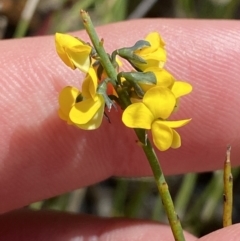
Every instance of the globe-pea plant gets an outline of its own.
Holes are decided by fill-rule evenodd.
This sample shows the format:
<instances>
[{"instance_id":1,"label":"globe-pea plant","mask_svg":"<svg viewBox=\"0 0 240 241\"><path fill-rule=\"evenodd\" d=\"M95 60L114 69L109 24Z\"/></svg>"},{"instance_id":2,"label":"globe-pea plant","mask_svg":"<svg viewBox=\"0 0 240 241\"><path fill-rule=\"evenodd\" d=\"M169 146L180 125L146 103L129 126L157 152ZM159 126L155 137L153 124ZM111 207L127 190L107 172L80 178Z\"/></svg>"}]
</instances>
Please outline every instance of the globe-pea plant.
<instances>
[{"instance_id":1,"label":"globe-pea plant","mask_svg":"<svg viewBox=\"0 0 240 241\"><path fill-rule=\"evenodd\" d=\"M188 82L178 81L163 67L166 61L166 55L165 44L159 33L155 32L149 33L144 40L139 40L131 47L125 47L114 51L111 55L105 52L103 44L103 40L99 40L90 18L86 12L82 10L81 15L84 25L92 43L87 43L80 39L66 34L56 33L55 38L56 48L58 55L67 66L74 70L78 69L86 74L81 89L71 86L66 87L59 93L59 117L67 123L84 130L93 130L99 128L102 122L108 120L105 110L110 111L113 107L123 109L122 120L126 127L133 128L152 169L169 221L175 239L180 241L185 240L183 234L179 218L174 210L174 206L159 162L151 143L148 138L148 132L151 130L154 146L161 151L166 151L170 148L179 148L181 145L181 137L175 129L183 126L190 122L191 119L178 120L168 120L173 112L177 111L181 97L185 96L192 91L192 87ZM132 65L132 70L128 72L119 72L120 59L116 57L118 56L126 60Z\"/></svg>"}]
</instances>

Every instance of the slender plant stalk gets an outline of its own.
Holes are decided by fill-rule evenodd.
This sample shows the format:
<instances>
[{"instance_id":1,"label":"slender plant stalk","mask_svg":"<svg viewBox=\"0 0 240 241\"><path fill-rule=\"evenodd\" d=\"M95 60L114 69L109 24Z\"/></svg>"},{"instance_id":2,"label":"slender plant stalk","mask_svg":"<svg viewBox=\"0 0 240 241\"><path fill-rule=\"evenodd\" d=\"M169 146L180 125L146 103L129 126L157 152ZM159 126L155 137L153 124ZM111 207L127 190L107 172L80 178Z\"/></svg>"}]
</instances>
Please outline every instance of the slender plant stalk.
<instances>
[{"instance_id":1,"label":"slender plant stalk","mask_svg":"<svg viewBox=\"0 0 240 241\"><path fill-rule=\"evenodd\" d=\"M148 160L152 170L164 207L167 214L168 218L174 237L176 241L185 241L180 221L175 211L172 199L164 176L160 165L158 159L152 146L150 142L145 135L145 130L141 129L134 129L137 136L142 145L143 150ZM102 64L107 74L112 80L118 94L120 100L124 108L125 108L131 104L128 94L120 87L116 85L117 78L117 74L107 54L104 49L103 44L103 40L100 41L94 28L89 15L85 11L81 10L81 16L86 30L101 60L101 64Z\"/></svg>"},{"instance_id":2,"label":"slender plant stalk","mask_svg":"<svg viewBox=\"0 0 240 241\"><path fill-rule=\"evenodd\" d=\"M233 186L233 177L231 172L231 168L230 157L231 148L230 145L227 149L226 154L226 159L224 165L224 196L223 215L223 227L226 227L232 225L232 214L233 196L232 192Z\"/></svg>"}]
</instances>

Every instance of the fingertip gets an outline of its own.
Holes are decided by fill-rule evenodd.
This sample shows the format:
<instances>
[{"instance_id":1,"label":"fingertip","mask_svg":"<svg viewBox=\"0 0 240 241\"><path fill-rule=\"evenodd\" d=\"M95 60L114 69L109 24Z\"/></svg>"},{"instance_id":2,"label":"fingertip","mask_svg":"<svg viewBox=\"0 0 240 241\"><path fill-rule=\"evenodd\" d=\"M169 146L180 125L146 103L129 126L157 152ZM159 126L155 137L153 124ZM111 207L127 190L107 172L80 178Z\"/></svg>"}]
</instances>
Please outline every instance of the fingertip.
<instances>
[{"instance_id":1,"label":"fingertip","mask_svg":"<svg viewBox=\"0 0 240 241\"><path fill-rule=\"evenodd\" d=\"M73 71L62 63L55 51L53 36L6 41L2 41L0 45L0 70L1 74L0 78L2 90L0 96L1 126L0 155L1 197L6 201L0 204L0 212L20 207L37 200L42 199L97 182L112 175L125 176L134 176L151 175L151 171L141 149L136 145L133 130L124 127L120 120L120 111L117 115L113 110L109 115L113 124L105 123L96 131L90 133L76 129L57 119L57 100L59 92L64 86L71 85L81 87L83 76L78 70ZM173 73L176 78L188 81L194 86L193 92L181 102L181 107L176 116L176 120L181 119L192 118L191 123L179 130L182 138L182 145L180 149L158 153L165 174L172 174L197 171L207 171L222 167L227 143L232 145L232 161L235 166L239 164L240 127L237 121L240 117L238 110L240 103L239 93L240 83L239 78L240 26L238 21L169 20L155 19L153 20L137 20L104 26L96 29L100 37L105 37L104 45L109 52L119 47L130 46L151 31L159 31L165 40L168 53L168 59L167 68ZM86 34L81 31L72 35L86 39Z\"/></svg>"},{"instance_id":2,"label":"fingertip","mask_svg":"<svg viewBox=\"0 0 240 241\"><path fill-rule=\"evenodd\" d=\"M218 230L207 235L199 239L199 241L227 241L225 240L231 241L235 241L239 240L240 234L240 224L235 224Z\"/></svg>"},{"instance_id":3,"label":"fingertip","mask_svg":"<svg viewBox=\"0 0 240 241\"><path fill-rule=\"evenodd\" d=\"M18 241L33 240L37 241L44 240L52 240L50 241L67 240L71 241L80 240L97 240L102 241L106 240L113 241L122 241L120 240L129 241L173 241L173 235L169 227L155 222L132 219L133 220L122 218L101 218L85 215L81 215L48 211L40 211L20 210L0 216L0 239L5 241L20 240ZM191 241L197 239L192 235L186 232L185 232L186 240Z\"/></svg>"}]
</instances>

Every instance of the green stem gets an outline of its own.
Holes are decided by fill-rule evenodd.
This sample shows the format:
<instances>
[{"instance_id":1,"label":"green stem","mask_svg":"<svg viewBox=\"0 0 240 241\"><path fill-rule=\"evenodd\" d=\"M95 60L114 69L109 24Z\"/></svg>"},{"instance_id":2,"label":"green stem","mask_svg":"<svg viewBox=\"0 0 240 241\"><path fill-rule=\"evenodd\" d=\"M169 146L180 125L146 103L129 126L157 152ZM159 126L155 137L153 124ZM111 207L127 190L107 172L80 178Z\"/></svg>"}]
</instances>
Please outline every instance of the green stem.
<instances>
[{"instance_id":1,"label":"green stem","mask_svg":"<svg viewBox=\"0 0 240 241\"><path fill-rule=\"evenodd\" d=\"M155 180L161 197L162 199L163 205L166 212L174 237L176 241L181 241L185 240L183 233L183 232L179 218L176 212L175 211L174 205L170 194L168 186L163 173L159 162L155 152L149 140L147 139L146 143L147 144L142 146L143 149L148 160L154 175ZM143 130L139 129L135 129L135 132L139 139L140 139L142 135L141 131Z\"/></svg>"},{"instance_id":2,"label":"green stem","mask_svg":"<svg viewBox=\"0 0 240 241\"><path fill-rule=\"evenodd\" d=\"M230 155L231 147L229 146L226 153L226 160L224 164L224 176L223 181L224 179L224 196L223 215L223 227L226 227L232 225L232 215L233 197L232 191L233 187L233 177L231 171Z\"/></svg>"},{"instance_id":3,"label":"green stem","mask_svg":"<svg viewBox=\"0 0 240 241\"><path fill-rule=\"evenodd\" d=\"M115 86L116 86L117 76L117 74L109 58L109 57L104 49L103 44L104 42L102 38L100 41L93 25L89 15L88 14L88 13L83 10L80 11L83 22L85 28L100 58L101 62L101 63L107 74L109 78L113 81L116 81L112 84Z\"/></svg>"},{"instance_id":4,"label":"green stem","mask_svg":"<svg viewBox=\"0 0 240 241\"><path fill-rule=\"evenodd\" d=\"M175 211L172 199L164 176L160 165L158 159L152 146L149 140L145 136L145 130L141 129L134 129L136 134L142 145L143 150L148 160L152 170L165 210L167 214L168 218L174 237L176 241L185 241L182 228L178 216ZM100 41L94 28L89 15L85 11L81 10L81 15L84 25L89 36L101 60L101 62L107 74L115 83L113 83L115 87L122 105L124 108L128 107L131 103L128 93L118 86L116 86L117 80L117 74L107 54L104 49L103 44L103 40Z\"/></svg>"}]
</instances>

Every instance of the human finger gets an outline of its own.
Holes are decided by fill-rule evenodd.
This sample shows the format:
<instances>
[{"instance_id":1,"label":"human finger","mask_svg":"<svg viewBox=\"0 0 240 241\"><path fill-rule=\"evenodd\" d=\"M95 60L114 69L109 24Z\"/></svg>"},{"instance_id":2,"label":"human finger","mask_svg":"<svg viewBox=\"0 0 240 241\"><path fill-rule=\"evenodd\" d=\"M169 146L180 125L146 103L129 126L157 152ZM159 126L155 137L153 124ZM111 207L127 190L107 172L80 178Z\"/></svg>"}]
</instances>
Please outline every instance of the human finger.
<instances>
[{"instance_id":1,"label":"human finger","mask_svg":"<svg viewBox=\"0 0 240 241\"><path fill-rule=\"evenodd\" d=\"M235 224L215 231L199 239L199 241L225 241L223 240L235 241L239 240L240 230L239 228L240 226L239 224Z\"/></svg>"},{"instance_id":2,"label":"human finger","mask_svg":"<svg viewBox=\"0 0 240 241\"><path fill-rule=\"evenodd\" d=\"M1 227L0 232L0 240L8 241L17 240L36 240L34 241L47 240L55 241L63 240L67 241L84 240L94 240L105 241L103 240L116 241L124 240L127 241L146 241L144 240L153 241L157 240L160 241L169 241L173 240L173 235L169 227L155 222L140 220L132 220L121 218L101 218L90 216L56 212L22 210L5 214L0 216L0 223ZM192 241L197 239L193 236L185 231L186 241Z\"/></svg>"},{"instance_id":3,"label":"human finger","mask_svg":"<svg viewBox=\"0 0 240 241\"><path fill-rule=\"evenodd\" d=\"M57 97L61 89L67 85L81 86L83 75L78 71L73 71L64 65L56 55L53 36L4 41L0 42L0 70L1 74L0 81L2 88L0 95L1 126L0 157L0 195L4 201L0 203L0 212L23 206L31 202L59 194L77 188L92 184L113 175L124 176L133 176L150 175L151 171L142 150L135 142L136 138L132 130L124 127L121 121L120 113L113 110L109 113L111 124L105 119L102 125L97 131L83 131L67 125L57 117ZM192 171L203 171L221 168L227 143L232 145L232 158L234 165L238 164L240 151L240 127L237 122L239 115L238 108L240 101L238 89L240 84L238 78L240 71L238 66L240 47L239 34L240 22L228 21L170 20L139 20L110 25L98 28L99 36L104 37L106 49L110 51L118 47L129 46L152 30L159 31L167 43L168 57L167 67L177 78L188 80L194 87L193 93L182 100L180 109L175 118L193 118L192 122L180 130L182 138L182 148L158 153L165 174L174 174ZM73 35L86 39L86 33L80 32Z\"/></svg>"}]
</instances>

